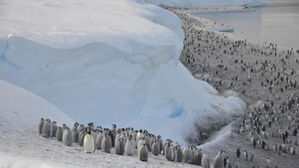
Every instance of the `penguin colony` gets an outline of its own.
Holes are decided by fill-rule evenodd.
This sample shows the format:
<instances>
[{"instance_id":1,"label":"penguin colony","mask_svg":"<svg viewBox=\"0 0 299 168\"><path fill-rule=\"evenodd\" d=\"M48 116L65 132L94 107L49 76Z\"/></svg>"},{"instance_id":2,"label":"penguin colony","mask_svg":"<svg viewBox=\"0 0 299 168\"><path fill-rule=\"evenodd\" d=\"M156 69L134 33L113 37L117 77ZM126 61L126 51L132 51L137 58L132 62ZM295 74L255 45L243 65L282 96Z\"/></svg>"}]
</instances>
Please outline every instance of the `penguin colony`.
<instances>
[{"instance_id":1,"label":"penguin colony","mask_svg":"<svg viewBox=\"0 0 299 168\"><path fill-rule=\"evenodd\" d=\"M243 136L246 140L252 144L250 151L261 150L279 155L283 153L293 155L297 154L297 147L299 143L297 134L299 127L299 88L297 84L299 77L299 51L292 48L287 50L278 49L277 44L264 42L263 46L251 43L246 40L237 40L230 37L224 33L209 31L204 23L198 18L186 12L189 9L179 8L173 8L165 7L176 14L182 21L182 27L185 33L184 47L179 60L185 65L196 78L201 79L209 83L221 93L230 90L237 92L242 99L248 104L247 110L233 125L234 132ZM236 159L241 158L246 161L250 161L254 160L254 153L250 154L247 150L238 148L236 152ZM271 163L271 158L265 158L264 166L274 167L278 166Z\"/></svg>"},{"instance_id":2,"label":"penguin colony","mask_svg":"<svg viewBox=\"0 0 299 168\"><path fill-rule=\"evenodd\" d=\"M210 168L213 163L215 168L222 168L221 165L225 165L225 156L222 151L217 154L213 162L209 159L208 155L203 153L199 148L189 145L183 148L178 143L174 144L172 140L168 139L163 143L161 136L157 136L150 133L146 130L135 130L131 127L118 129L114 123L111 129L107 128L103 128L100 126L96 126L92 123L89 123L87 127L76 122L71 129L63 123L61 127L56 125L56 122L49 119L44 120L42 117L38 125L38 132L42 137L49 138L53 138L67 146L71 146L75 143L83 147L83 151L86 153L93 153L97 150L107 153L112 153L112 150L117 155L137 156L140 161L147 162L150 154L155 155L164 155L167 161L180 162L196 165L200 165L206 168ZM235 162L231 165L233 166L239 164Z\"/></svg>"}]
</instances>

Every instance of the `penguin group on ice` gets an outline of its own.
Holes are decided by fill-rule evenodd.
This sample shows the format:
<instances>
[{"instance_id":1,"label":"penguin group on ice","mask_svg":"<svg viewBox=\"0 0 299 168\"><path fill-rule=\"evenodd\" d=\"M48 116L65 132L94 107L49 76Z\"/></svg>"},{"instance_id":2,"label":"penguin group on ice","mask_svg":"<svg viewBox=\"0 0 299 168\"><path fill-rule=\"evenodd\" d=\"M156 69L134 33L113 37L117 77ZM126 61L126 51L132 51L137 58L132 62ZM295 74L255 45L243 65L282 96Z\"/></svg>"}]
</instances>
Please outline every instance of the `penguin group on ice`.
<instances>
[{"instance_id":1,"label":"penguin group on ice","mask_svg":"<svg viewBox=\"0 0 299 168\"><path fill-rule=\"evenodd\" d=\"M290 49L281 49L275 44L266 42L260 45L249 42L245 39L244 40L236 39L225 33L210 31L220 24L207 23L199 18L188 13L188 8L179 8L165 7L169 10L176 14L182 20L182 27L185 33L184 47L179 60L187 67L194 77L204 80L210 84L221 94L235 93L247 103L247 110L233 124L233 131L252 144L252 148L246 149L241 146L236 151L236 159L242 162L254 161L257 150L262 150L271 156L274 151L277 157L282 154L296 155L299 142L298 140L299 118L299 88L297 84L299 77L299 54L298 50ZM279 167L270 160L272 159L265 157L262 166Z\"/></svg>"},{"instance_id":2,"label":"penguin group on ice","mask_svg":"<svg viewBox=\"0 0 299 168\"><path fill-rule=\"evenodd\" d=\"M147 162L150 155L164 155L167 161L188 163L195 165L200 165L206 168L210 168L210 165L214 164L214 168L222 168L221 165L226 165L226 158L221 150L218 154L217 153L213 163L210 159L207 154L203 153L202 150L194 146L188 145L183 148L178 144L173 144L173 140L166 139L164 143L160 135L157 136L148 132L147 130L135 130L131 127L118 129L114 123L111 129L107 128L103 128L100 126L96 126L92 123L89 123L87 127L76 122L71 130L69 128L65 123L57 127L56 122L49 119L44 120L42 117L38 125L38 132L42 137L49 138L53 138L67 146L73 146L75 143L83 147L83 151L90 154L95 152L97 150L107 153L114 153L118 155L137 156L140 161ZM235 162L230 165L237 165L237 163Z\"/></svg>"}]
</instances>

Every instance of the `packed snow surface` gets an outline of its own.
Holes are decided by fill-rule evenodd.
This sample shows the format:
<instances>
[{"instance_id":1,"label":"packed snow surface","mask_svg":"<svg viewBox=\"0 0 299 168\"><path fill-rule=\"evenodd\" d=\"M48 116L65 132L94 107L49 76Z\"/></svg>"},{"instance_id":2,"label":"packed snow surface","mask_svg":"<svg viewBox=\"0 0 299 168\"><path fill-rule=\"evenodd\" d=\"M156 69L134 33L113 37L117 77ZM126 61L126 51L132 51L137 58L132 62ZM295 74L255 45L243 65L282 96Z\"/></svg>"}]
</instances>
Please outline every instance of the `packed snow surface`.
<instances>
[{"instance_id":1,"label":"packed snow surface","mask_svg":"<svg viewBox=\"0 0 299 168\"><path fill-rule=\"evenodd\" d=\"M6 0L0 2L0 31L2 36L0 46L0 78L15 84L40 96L56 106L76 121L85 123L93 121L97 124L108 127L114 122L121 127L133 126L137 128L149 129L149 131L177 141L183 143L185 135L193 131L193 121L209 127L205 117L213 117L221 122L228 120L230 115L240 113L244 105L242 101L236 97L222 97L218 95L217 91L205 82L195 79L179 61L179 56L183 46L184 35L178 18L173 14L159 7L148 4L141 4L127 0L90 0L86 1L76 0L44 0L40 1L32 0ZM36 118L45 117L41 114L37 114Z\"/></svg>"},{"instance_id":2,"label":"packed snow surface","mask_svg":"<svg viewBox=\"0 0 299 168\"><path fill-rule=\"evenodd\" d=\"M83 152L83 148L74 143L73 146L69 147L58 141L54 138L45 138L39 135L37 129L38 123L40 119L39 116L43 116L54 119L58 122L58 125L65 123L70 126L74 122L62 112L42 98L19 87L0 79L0 133L0 167L5 168L78 168L82 167L87 168L104 168L111 167L115 168L132 167L163 167L167 168L180 167L199 167L181 163L168 162L163 155L157 156L149 155L149 162L144 162L138 161L137 156L120 156L113 153L110 154L101 152L99 149L93 154L87 154Z\"/></svg>"}]
</instances>

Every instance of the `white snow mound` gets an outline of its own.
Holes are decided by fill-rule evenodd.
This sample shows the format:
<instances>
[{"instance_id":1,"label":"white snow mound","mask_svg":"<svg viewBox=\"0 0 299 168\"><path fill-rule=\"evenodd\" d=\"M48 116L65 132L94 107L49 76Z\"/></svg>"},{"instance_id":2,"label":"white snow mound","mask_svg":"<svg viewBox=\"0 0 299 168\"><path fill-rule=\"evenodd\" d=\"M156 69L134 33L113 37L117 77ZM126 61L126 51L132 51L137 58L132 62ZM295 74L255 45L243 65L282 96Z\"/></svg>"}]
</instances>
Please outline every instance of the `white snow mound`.
<instances>
[{"instance_id":1,"label":"white snow mound","mask_svg":"<svg viewBox=\"0 0 299 168\"><path fill-rule=\"evenodd\" d=\"M70 124L74 122L71 119L61 111L52 105L42 98L21 88L0 79L0 124L1 128L11 131L19 131L21 132L25 130L32 129L37 129L38 123L41 117L52 118L61 123L65 123ZM4 132L5 130L0 129Z\"/></svg>"},{"instance_id":2,"label":"white snow mound","mask_svg":"<svg viewBox=\"0 0 299 168\"><path fill-rule=\"evenodd\" d=\"M211 118L215 117L216 122L227 122L231 115L242 112L244 104L241 100L235 97L229 97L225 98L218 95L217 91L207 83L194 78L178 60L183 46L184 35L181 27L179 18L164 9L148 4L139 4L133 1L125 0L63 0L58 1L46 0L39 1L33 0L11 0L0 3L0 31L3 35L0 44L0 77L40 96L56 106L70 116L74 120L85 123L92 121L108 128L113 122L122 127L133 126L137 128L145 128L152 132L182 143L186 134L194 131L194 122L199 123L207 128L211 122L206 120L207 116ZM43 113L38 113L37 118L44 117ZM53 120L58 120L56 116L49 117ZM60 116L60 120L68 120Z\"/></svg>"}]
</instances>

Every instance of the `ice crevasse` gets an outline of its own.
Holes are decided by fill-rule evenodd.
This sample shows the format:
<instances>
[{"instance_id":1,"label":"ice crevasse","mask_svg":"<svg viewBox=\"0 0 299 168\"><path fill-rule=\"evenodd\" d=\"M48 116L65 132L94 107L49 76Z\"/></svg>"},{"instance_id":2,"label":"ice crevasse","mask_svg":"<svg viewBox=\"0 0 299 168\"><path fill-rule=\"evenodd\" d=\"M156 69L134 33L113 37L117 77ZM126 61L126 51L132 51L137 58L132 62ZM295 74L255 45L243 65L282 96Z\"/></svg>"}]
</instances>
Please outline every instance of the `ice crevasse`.
<instances>
[{"instance_id":1,"label":"ice crevasse","mask_svg":"<svg viewBox=\"0 0 299 168\"><path fill-rule=\"evenodd\" d=\"M15 84L42 97L59 108L74 120L85 123L92 121L105 127L109 127L113 123L125 127L130 126L147 129L156 134L160 134L179 142L183 142L186 134L194 131L194 123L199 123L208 127L206 117L213 117L217 123L229 119L231 115L242 112L245 105L238 97L222 97L218 95L217 91L204 81L194 79L188 70L178 61L183 45L184 34L181 28L180 21L175 15L159 7L149 4L142 4L127 0L90 0L86 1L76 0L62 0L58 1L46 0L39 1L33 0L8 0L0 3L0 30L1 34L0 51L0 78Z\"/></svg>"}]
</instances>

